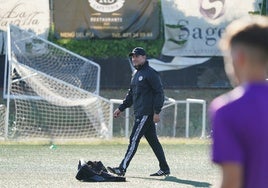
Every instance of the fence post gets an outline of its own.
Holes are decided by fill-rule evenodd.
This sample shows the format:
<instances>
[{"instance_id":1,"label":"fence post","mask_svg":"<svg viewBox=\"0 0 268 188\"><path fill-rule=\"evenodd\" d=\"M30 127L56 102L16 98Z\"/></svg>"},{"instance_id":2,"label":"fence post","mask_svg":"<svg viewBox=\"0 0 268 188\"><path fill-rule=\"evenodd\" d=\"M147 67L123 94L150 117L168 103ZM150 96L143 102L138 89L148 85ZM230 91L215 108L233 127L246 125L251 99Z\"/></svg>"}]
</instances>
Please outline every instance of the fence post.
<instances>
[{"instance_id":1,"label":"fence post","mask_svg":"<svg viewBox=\"0 0 268 188\"><path fill-rule=\"evenodd\" d=\"M190 108L190 103L195 103L202 104L202 127L201 138L204 138L205 137L206 121L206 101L202 99L186 99L186 138L190 137L189 136L189 124Z\"/></svg>"},{"instance_id":2,"label":"fence post","mask_svg":"<svg viewBox=\"0 0 268 188\"><path fill-rule=\"evenodd\" d=\"M205 138L206 123L206 101L203 101L205 102L201 105L203 105L202 116L203 116L202 119L202 129L201 138Z\"/></svg>"},{"instance_id":3,"label":"fence post","mask_svg":"<svg viewBox=\"0 0 268 188\"><path fill-rule=\"evenodd\" d=\"M174 103L174 116L173 129L173 137L177 136L176 135L176 131L177 119L177 112L178 106L177 108L178 103L176 103L178 102Z\"/></svg>"},{"instance_id":4,"label":"fence post","mask_svg":"<svg viewBox=\"0 0 268 188\"><path fill-rule=\"evenodd\" d=\"M129 109L128 107L125 111L125 137L128 138L129 134Z\"/></svg>"},{"instance_id":5,"label":"fence post","mask_svg":"<svg viewBox=\"0 0 268 188\"><path fill-rule=\"evenodd\" d=\"M190 113L189 102L190 104L189 100L186 100L186 128L185 137L188 138L189 136L189 115Z\"/></svg>"},{"instance_id":6,"label":"fence post","mask_svg":"<svg viewBox=\"0 0 268 188\"><path fill-rule=\"evenodd\" d=\"M109 139L113 138L113 110L114 104L110 99L110 107L109 122Z\"/></svg>"}]
</instances>

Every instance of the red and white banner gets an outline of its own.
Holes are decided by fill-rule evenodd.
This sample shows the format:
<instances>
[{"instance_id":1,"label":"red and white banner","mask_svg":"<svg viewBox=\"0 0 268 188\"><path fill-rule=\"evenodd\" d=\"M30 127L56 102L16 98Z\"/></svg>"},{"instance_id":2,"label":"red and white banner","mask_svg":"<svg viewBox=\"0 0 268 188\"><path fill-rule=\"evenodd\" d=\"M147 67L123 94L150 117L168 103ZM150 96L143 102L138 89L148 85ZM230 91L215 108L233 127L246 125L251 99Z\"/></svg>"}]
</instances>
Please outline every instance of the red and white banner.
<instances>
[{"instance_id":1,"label":"red and white banner","mask_svg":"<svg viewBox=\"0 0 268 188\"><path fill-rule=\"evenodd\" d=\"M162 0L162 11L164 19L165 28L165 42L162 51L163 55L174 56L219 56L221 53L218 47L218 42L222 35L227 25L232 21L240 17L248 15L250 11L258 10L258 2L255 0L248 0L244 1L238 0Z\"/></svg>"}]
</instances>

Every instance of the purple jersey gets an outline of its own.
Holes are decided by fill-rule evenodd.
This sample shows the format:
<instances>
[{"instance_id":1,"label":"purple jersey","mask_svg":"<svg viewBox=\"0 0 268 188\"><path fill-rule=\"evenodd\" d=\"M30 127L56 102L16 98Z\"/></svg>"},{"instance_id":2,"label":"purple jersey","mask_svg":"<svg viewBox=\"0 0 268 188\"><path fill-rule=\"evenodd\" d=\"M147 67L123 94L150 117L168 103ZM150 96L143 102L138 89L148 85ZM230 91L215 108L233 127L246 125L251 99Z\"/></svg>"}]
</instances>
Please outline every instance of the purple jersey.
<instances>
[{"instance_id":1,"label":"purple jersey","mask_svg":"<svg viewBox=\"0 0 268 188\"><path fill-rule=\"evenodd\" d=\"M238 87L229 93L215 99L210 106L210 112L212 127L213 146L212 147L212 159L215 163L232 162L238 163L242 165L244 169L244 183L243 187L248 188L261 188L268 187L268 83L253 83Z\"/></svg>"}]
</instances>

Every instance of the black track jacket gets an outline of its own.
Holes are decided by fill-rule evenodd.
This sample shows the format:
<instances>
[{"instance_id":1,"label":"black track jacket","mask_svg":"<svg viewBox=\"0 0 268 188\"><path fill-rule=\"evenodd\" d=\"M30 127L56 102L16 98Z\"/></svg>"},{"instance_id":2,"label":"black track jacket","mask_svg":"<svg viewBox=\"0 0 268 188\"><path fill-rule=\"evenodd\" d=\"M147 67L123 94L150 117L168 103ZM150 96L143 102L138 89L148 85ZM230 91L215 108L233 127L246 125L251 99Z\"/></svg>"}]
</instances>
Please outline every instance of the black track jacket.
<instances>
[{"instance_id":1,"label":"black track jacket","mask_svg":"<svg viewBox=\"0 0 268 188\"><path fill-rule=\"evenodd\" d=\"M164 95L162 83L159 75L157 71L156 71L151 67L149 65L147 60L138 71L137 69L133 76L131 81L130 88L122 104L120 105L119 106L119 110L122 111L129 107L133 104L135 117L136 116L151 115L155 114L153 113L159 114L163 105L164 101Z\"/></svg>"}]
</instances>

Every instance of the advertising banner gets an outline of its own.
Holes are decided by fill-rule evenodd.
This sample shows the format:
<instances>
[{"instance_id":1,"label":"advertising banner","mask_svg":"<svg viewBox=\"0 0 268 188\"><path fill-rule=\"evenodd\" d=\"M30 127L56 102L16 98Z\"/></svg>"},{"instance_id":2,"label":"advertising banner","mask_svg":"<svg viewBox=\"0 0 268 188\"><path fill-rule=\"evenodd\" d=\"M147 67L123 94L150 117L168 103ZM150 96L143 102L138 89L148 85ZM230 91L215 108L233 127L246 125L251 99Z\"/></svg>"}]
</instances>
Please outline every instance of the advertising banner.
<instances>
[{"instance_id":1,"label":"advertising banner","mask_svg":"<svg viewBox=\"0 0 268 188\"><path fill-rule=\"evenodd\" d=\"M162 0L162 11L164 20L165 42L162 51L163 54L169 56L217 56L221 55L220 51L218 47L218 42L222 35L226 27L231 21L246 15L248 16L250 11L253 11L259 8L256 0L249 0L245 1L237 0Z\"/></svg>"},{"instance_id":2,"label":"advertising banner","mask_svg":"<svg viewBox=\"0 0 268 188\"><path fill-rule=\"evenodd\" d=\"M50 23L49 0L0 0L0 53L3 54L4 52L5 30L6 32L8 24L13 24L18 26L24 29L30 29L37 34L47 39Z\"/></svg>"},{"instance_id":3,"label":"advertising banner","mask_svg":"<svg viewBox=\"0 0 268 188\"><path fill-rule=\"evenodd\" d=\"M136 1L117 0L54 0L54 12L55 34L57 38L76 38L80 39L93 38L97 38L101 39L106 38L110 38L117 39L124 38L155 39L159 33L159 7L156 0L134 0Z\"/></svg>"}]
</instances>

